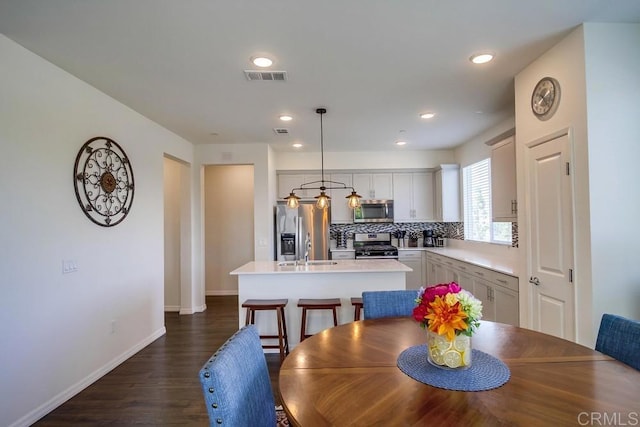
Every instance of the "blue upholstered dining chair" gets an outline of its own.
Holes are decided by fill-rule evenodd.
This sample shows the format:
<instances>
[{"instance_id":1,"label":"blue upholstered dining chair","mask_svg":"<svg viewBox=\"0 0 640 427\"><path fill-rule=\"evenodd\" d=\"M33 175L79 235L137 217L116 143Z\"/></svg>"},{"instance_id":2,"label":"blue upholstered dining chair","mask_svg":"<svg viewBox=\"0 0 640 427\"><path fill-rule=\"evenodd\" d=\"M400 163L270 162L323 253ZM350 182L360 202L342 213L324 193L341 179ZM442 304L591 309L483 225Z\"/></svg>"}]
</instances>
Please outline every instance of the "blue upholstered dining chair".
<instances>
[{"instance_id":1,"label":"blue upholstered dining chair","mask_svg":"<svg viewBox=\"0 0 640 427\"><path fill-rule=\"evenodd\" d=\"M371 319L387 317L411 316L413 312L418 291L416 290L391 290L389 291L366 291L362 292L362 296L364 313L363 319Z\"/></svg>"},{"instance_id":2,"label":"blue upholstered dining chair","mask_svg":"<svg viewBox=\"0 0 640 427\"><path fill-rule=\"evenodd\" d=\"M617 315L607 314L603 314L600 325L596 343L595 350L599 351L635 368L636 370L640 370L640 321L628 319Z\"/></svg>"},{"instance_id":3,"label":"blue upholstered dining chair","mask_svg":"<svg viewBox=\"0 0 640 427\"><path fill-rule=\"evenodd\" d=\"M262 349L258 331L254 325L249 325L242 328L226 341L204 365L199 372L200 379L211 426L276 426L275 404L265 357Z\"/></svg>"}]
</instances>

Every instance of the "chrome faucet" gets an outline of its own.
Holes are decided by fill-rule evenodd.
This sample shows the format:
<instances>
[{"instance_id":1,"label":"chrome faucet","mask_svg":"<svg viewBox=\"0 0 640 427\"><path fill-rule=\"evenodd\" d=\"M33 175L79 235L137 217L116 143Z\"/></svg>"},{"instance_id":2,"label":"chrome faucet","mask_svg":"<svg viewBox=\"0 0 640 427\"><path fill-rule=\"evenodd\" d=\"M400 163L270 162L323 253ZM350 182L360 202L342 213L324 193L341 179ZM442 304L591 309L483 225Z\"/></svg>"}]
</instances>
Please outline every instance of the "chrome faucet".
<instances>
[{"instance_id":1,"label":"chrome faucet","mask_svg":"<svg viewBox=\"0 0 640 427\"><path fill-rule=\"evenodd\" d=\"M307 233L305 240L305 248L304 261L306 264L309 260L309 251L310 251L312 247L311 244L310 233Z\"/></svg>"}]
</instances>

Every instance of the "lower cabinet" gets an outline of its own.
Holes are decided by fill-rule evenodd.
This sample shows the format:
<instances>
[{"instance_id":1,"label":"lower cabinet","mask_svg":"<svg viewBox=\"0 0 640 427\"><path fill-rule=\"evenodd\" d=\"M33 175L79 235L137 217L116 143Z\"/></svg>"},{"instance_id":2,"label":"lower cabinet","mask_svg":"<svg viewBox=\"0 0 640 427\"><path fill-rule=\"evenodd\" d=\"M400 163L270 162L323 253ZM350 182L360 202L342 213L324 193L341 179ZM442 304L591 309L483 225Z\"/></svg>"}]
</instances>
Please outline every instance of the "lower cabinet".
<instances>
[{"instance_id":1,"label":"lower cabinet","mask_svg":"<svg viewBox=\"0 0 640 427\"><path fill-rule=\"evenodd\" d=\"M399 257L399 261L412 269L413 271L406 274L406 289L418 289L425 284L423 278L422 251L414 250L401 250L398 255Z\"/></svg>"},{"instance_id":2,"label":"lower cabinet","mask_svg":"<svg viewBox=\"0 0 640 427\"><path fill-rule=\"evenodd\" d=\"M333 260L341 260L339 259L350 260L355 259L355 251L353 250L340 250L338 251L331 251L330 253L332 261Z\"/></svg>"},{"instance_id":3,"label":"lower cabinet","mask_svg":"<svg viewBox=\"0 0 640 427\"><path fill-rule=\"evenodd\" d=\"M427 284L432 285L454 281L464 289L474 294L483 304L483 320L494 321L519 326L519 293L518 278L447 257L431 253L425 251L425 264L427 271Z\"/></svg>"}]
</instances>

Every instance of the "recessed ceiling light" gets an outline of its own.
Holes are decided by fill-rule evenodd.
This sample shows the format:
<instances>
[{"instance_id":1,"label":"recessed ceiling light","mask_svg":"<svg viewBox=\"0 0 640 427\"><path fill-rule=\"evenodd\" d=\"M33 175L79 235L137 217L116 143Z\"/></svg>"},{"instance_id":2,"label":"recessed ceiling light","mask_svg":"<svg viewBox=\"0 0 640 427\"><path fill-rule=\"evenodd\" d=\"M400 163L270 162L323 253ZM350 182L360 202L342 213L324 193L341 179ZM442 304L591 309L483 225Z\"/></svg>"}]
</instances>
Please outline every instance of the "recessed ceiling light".
<instances>
[{"instance_id":1,"label":"recessed ceiling light","mask_svg":"<svg viewBox=\"0 0 640 427\"><path fill-rule=\"evenodd\" d=\"M288 115L280 115L279 118L281 121L290 121L292 120L292 116Z\"/></svg>"},{"instance_id":2,"label":"recessed ceiling light","mask_svg":"<svg viewBox=\"0 0 640 427\"><path fill-rule=\"evenodd\" d=\"M430 119L434 117L435 115L436 114L432 112L428 112L420 115L421 118L424 119Z\"/></svg>"},{"instance_id":3,"label":"recessed ceiling light","mask_svg":"<svg viewBox=\"0 0 640 427\"><path fill-rule=\"evenodd\" d=\"M469 59L472 63L477 64L483 64L491 61L494 57L493 53L489 53L485 52L485 53L476 54L472 55Z\"/></svg>"},{"instance_id":4,"label":"recessed ceiling light","mask_svg":"<svg viewBox=\"0 0 640 427\"><path fill-rule=\"evenodd\" d=\"M251 58L251 62L255 65L264 68L269 67L273 64L273 60L267 57L263 56L256 56L258 57L253 57Z\"/></svg>"},{"instance_id":5,"label":"recessed ceiling light","mask_svg":"<svg viewBox=\"0 0 640 427\"><path fill-rule=\"evenodd\" d=\"M403 146L407 144L407 142L405 141L398 141L397 140L396 145L401 146Z\"/></svg>"},{"instance_id":6,"label":"recessed ceiling light","mask_svg":"<svg viewBox=\"0 0 640 427\"><path fill-rule=\"evenodd\" d=\"M304 145L300 143L295 143L291 145L295 148L300 148Z\"/></svg>"}]
</instances>

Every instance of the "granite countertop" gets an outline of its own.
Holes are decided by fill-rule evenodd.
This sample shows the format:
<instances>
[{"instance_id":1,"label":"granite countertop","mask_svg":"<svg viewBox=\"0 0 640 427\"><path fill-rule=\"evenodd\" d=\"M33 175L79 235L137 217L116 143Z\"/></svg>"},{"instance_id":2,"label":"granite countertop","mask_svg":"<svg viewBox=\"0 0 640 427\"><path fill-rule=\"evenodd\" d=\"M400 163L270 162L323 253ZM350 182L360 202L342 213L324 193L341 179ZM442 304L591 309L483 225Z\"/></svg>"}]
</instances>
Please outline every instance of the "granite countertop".
<instances>
[{"instance_id":1,"label":"granite countertop","mask_svg":"<svg viewBox=\"0 0 640 427\"><path fill-rule=\"evenodd\" d=\"M293 261L289 262L267 261L252 261L232 271L230 275L257 274L293 274L340 273L377 273L400 272L411 272L412 269L397 261L392 259L378 259L374 260L344 260L322 261L311 261L306 265L302 262L295 266Z\"/></svg>"}]
</instances>

